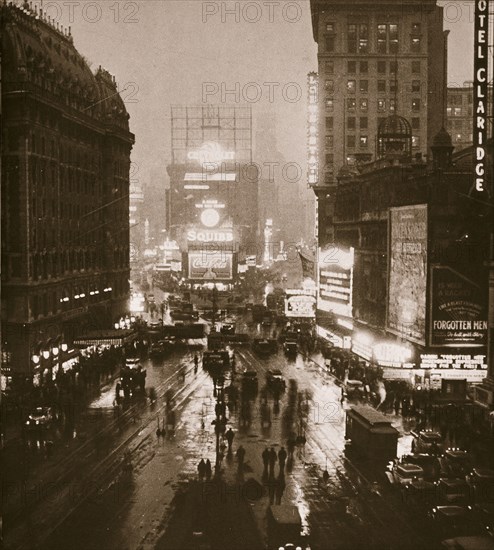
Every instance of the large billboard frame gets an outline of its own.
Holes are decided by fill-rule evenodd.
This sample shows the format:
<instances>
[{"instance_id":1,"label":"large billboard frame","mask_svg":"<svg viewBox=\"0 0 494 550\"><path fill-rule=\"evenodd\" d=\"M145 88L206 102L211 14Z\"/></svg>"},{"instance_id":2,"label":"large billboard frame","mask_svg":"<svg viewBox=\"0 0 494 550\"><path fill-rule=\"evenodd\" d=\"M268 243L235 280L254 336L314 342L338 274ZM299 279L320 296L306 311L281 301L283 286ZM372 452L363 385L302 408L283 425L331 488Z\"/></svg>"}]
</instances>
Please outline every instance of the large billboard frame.
<instances>
[{"instance_id":1,"label":"large billboard frame","mask_svg":"<svg viewBox=\"0 0 494 550\"><path fill-rule=\"evenodd\" d=\"M388 215L388 241L387 245L388 255L387 291L386 304L386 330L390 333L400 337L408 341L422 346L426 346L427 334L427 310L429 279L429 209L427 204L408 205L389 208ZM422 315L418 320L418 312L414 322L415 324L420 323L420 328L419 325L413 333L413 323L403 320L396 327L390 323L390 304L394 296L391 295L392 288L392 281L394 274L392 270L394 257L393 252L393 215L397 213L406 211L418 213L422 211L425 215L425 230L421 236L416 238L416 242L406 241L408 252L403 252L405 241L401 241L402 247L402 256L409 254L417 255L417 244L423 244L425 248L425 253L421 248L419 253L423 258L423 274L421 303ZM403 291L396 293L398 296L403 297ZM410 265L416 265L416 260L410 262ZM411 280L407 273L406 279ZM415 290L420 290L417 285ZM415 223L421 223L419 220ZM402 264L407 263L403 261Z\"/></svg>"}]
</instances>

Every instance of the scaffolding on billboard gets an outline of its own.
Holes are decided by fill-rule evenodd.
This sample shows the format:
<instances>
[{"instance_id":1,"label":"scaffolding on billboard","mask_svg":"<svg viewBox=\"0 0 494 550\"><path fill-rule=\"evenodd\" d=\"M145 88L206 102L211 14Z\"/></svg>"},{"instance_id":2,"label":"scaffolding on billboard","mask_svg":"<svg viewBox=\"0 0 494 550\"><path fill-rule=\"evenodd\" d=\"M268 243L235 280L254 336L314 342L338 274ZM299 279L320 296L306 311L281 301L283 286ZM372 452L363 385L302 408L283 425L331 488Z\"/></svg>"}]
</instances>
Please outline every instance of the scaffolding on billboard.
<instances>
[{"instance_id":1,"label":"scaffolding on billboard","mask_svg":"<svg viewBox=\"0 0 494 550\"><path fill-rule=\"evenodd\" d=\"M217 144L226 155L225 161L233 160L241 164L252 163L252 110L250 105L201 105L197 106L171 106L171 128L172 164L189 164L191 151L198 151L206 144ZM235 152L232 156L228 157L228 152Z\"/></svg>"}]
</instances>

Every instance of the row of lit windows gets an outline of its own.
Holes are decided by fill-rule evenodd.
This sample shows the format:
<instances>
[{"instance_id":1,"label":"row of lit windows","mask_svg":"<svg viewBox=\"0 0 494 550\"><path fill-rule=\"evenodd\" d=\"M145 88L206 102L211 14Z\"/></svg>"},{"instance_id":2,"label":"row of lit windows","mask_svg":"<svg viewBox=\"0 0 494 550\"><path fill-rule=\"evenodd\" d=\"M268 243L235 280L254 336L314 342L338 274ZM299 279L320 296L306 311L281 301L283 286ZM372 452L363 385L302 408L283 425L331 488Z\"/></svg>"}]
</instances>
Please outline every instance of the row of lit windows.
<instances>
[{"instance_id":1,"label":"row of lit windows","mask_svg":"<svg viewBox=\"0 0 494 550\"><path fill-rule=\"evenodd\" d=\"M376 47L377 53L386 54L396 54L399 50L399 29L398 24L392 23L378 23L375 29ZM349 23L346 28L346 48L348 53L355 53L366 54L370 52L369 43L369 25L365 23L356 24L354 23ZM337 31L335 22L326 22L326 28L325 41L326 51L331 52L335 51ZM410 35L410 51L418 54L421 50L421 23L414 23Z\"/></svg>"},{"instance_id":2,"label":"row of lit windows","mask_svg":"<svg viewBox=\"0 0 494 550\"><path fill-rule=\"evenodd\" d=\"M349 148L356 148L357 146L361 148L367 148L369 145L369 140L368 135L361 134L357 137L356 135L352 134L346 134L346 146ZM420 147L420 136L416 135L412 135L412 147L416 148ZM333 146L334 141L333 136L326 136L326 148L330 150ZM334 157L332 153L328 153L326 156L326 164L332 164L334 160Z\"/></svg>"},{"instance_id":3,"label":"row of lit windows","mask_svg":"<svg viewBox=\"0 0 494 550\"><path fill-rule=\"evenodd\" d=\"M349 79L346 83L346 92L351 94L356 93L357 89L362 93L369 93L369 80L359 80L357 85L357 80ZM380 79L377 82L377 93L385 93L389 90L390 93L398 93L398 80L395 79L388 81ZM335 81L328 78L325 82L325 90L331 94L335 92ZM420 93L421 85L420 80L412 80L410 89L412 93Z\"/></svg>"},{"instance_id":4,"label":"row of lit windows","mask_svg":"<svg viewBox=\"0 0 494 550\"><path fill-rule=\"evenodd\" d=\"M377 72L377 74L397 74L398 70L398 65L397 61L393 61L377 60L374 71L374 66L373 61L369 61L347 61L347 74L357 74L357 69L359 74L367 74ZM326 60L324 63L324 70L326 74L335 74L335 60ZM412 60L410 64L411 74L420 74L421 70L421 64L420 60ZM405 63L405 60L400 63Z\"/></svg>"},{"instance_id":5,"label":"row of lit windows","mask_svg":"<svg viewBox=\"0 0 494 550\"><path fill-rule=\"evenodd\" d=\"M447 116L463 117L467 116L471 118L473 114L473 110L471 106L466 108L460 107L452 107L448 106L447 109Z\"/></svg>"},{"instance_id":6,"label":"row of lit windows","mask_svg":"<svg viewBox=\"0 0 494 550\"><path fill-rule=\"evenodd\" d=\"M396 110L396 99L376 99L377 112L384 112L388 110L392 112ZM357 100L353 98L346 98L346 110L349 112L354 112L357 108ZM420 112L421 108L421 99L415 98L411 100L410 107L412 112ZM360 111L367 112L369 108L369 102L367 98L361 98L358 103ZM325 102L326 111L330 112L334 111L335 101L333 98L327 98Z\"/></svg>"}]
</instances>

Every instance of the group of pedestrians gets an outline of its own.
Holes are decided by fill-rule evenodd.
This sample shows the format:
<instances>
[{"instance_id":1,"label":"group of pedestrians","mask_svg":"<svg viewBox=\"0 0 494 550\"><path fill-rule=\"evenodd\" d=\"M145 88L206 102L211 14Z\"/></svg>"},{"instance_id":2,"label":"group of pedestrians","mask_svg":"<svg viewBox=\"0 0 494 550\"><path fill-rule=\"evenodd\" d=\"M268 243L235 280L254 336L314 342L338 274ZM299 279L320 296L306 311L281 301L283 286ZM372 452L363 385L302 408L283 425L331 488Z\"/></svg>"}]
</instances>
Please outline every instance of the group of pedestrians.
<instances>
[{"instance_id":1,"label":"group of pedestrians","mask_svg":"<svg viewBox=\"0 0 494 550\"><path fill-rule=\"evenodd\" d=\"M279 462L279 471L280 475L284 474L286 459L287 461L288 454L284 447L281 447L277 454L275 450L272 446L269 450L267 446L262 454L262 458L264 467L264 476L268 471L269 467L269 475L270 477L274 476L274 471L276 462Z\"/></svg>"},{"instance_id":2,"label":"group of pedestrians","mask_svg":"<svg viewBox=\"0 0 494 550\"><path fill-rule=\"evenodd\" d=\"M199 478L200 482L201 481L205 478L207 480L211 479L212 471L212 466L210 461L208 458L207 460L201 459L197 467Z\"/></svg>"}]
</instances>

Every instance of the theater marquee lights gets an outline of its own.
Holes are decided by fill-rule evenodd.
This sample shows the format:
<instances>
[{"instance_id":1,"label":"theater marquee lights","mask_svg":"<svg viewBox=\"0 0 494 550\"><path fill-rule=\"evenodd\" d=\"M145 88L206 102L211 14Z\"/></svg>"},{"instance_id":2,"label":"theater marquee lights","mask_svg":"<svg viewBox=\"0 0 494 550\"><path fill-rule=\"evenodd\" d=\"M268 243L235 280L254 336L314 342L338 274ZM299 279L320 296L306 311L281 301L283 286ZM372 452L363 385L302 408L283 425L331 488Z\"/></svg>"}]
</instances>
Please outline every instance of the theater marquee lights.
<instances>
[{"instance_id":1,"label":"theater marquee lights","mask_svg":"<svg viewBox=\"0 0 494 550\"><path fill-rule=\"evenodd\" d=\"M473 133L475 157L475 190L481 193L485 191L486 154L487 128L487 105L488 83L488 24L489 4L488 0L475 0L474 29L474 78Z\"/></svg>"},{"instance_id":2,"label":"theater marquee lights","mask_svg":"<svg viewBox=\"0 0 494 550\"><path fill-rule=\"evenodd\" d=\"M319 168L318 163L318 74L312 71L308 76L308 123L307 127L308 163L308 181L309 187L318 184L318 172Z\"/></svg>"}]
</instances>

